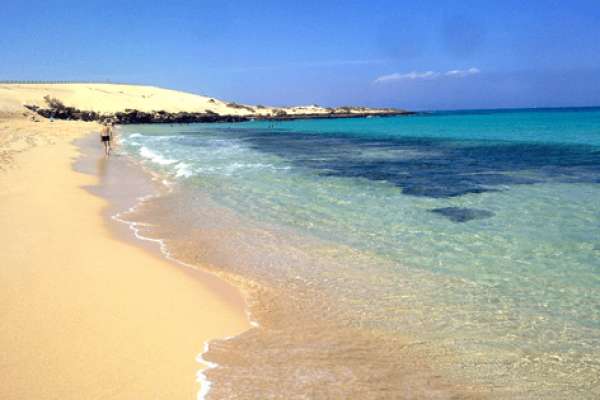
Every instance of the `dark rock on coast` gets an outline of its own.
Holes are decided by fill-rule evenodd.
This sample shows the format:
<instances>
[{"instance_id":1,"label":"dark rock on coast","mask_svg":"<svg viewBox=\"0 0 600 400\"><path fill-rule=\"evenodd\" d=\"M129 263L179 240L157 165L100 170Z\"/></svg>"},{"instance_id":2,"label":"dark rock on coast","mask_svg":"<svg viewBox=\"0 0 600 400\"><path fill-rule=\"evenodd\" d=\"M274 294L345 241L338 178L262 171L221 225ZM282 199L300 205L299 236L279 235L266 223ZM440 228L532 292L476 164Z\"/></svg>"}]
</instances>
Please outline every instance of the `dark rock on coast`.
<instances>
[{"instance_id":1,"label":"dark rock on coast","mask_svg":"<svg viewBox=\"0 0 600 400\"><path fill-rule=\"evenodd\" d=\"M218 114L210 110L202 112L169 112L162 110L158 111L146 112L128 108L123 111L110 114L102 114L92 111L79 110L73 107L66 106L59 100L47 96L43 99L47 102L47 107L41 107L34 105L24 105L30 110L46 118L66 120L101 121L109 120L118 124L182 123L193 123L240 122L254 120L285 120L308 119L353 118L384 116L409 115L414 113L408 111L388 109L376 112L366 109L357 109L353 110L347 107L333 109L328 113L289 113L282 109L275 110L272 115L259 114L235 115ZM229 102L228 106L238 109L245 109L255 112L253 108Z\"/></svg>"},{"instance_id":2,"label":"dark rock on coast","mask_svg":"<svg viewBox=\"0 0 600 400\"><path fill-rule=\"evenodd\" d=\"M185 112L169 113L164 111L152 112L149 113L136 110L126 110L123 112L118 112L107 117L109 119L119 124L131 124L154 123L185 123L208 122L238 122L250 120L245 116L222 115L211 112L198 113L194 112Z\"/></svg>"},{"instance_id":3,"label":"dark rock on coast","mask_svg":"<svg viewBox=\"0 0 600 400\"><path fill-rule=\"evenodd\" d=\"M251 119L243 116L221 115L208 111L203 113L185 112L169 113L164 111L150 112L144 112L136 110L127 109L122 112L118 112L113 114L100 114L96 112L79 110L72 107L67 107L61 104L48 104L52 107L43 108L29 105L25 105L26 108L46 118L66 120L103 121L109 120L118 124L170 123L214 122L239 122Z\"/></svg>"}]
</instances>

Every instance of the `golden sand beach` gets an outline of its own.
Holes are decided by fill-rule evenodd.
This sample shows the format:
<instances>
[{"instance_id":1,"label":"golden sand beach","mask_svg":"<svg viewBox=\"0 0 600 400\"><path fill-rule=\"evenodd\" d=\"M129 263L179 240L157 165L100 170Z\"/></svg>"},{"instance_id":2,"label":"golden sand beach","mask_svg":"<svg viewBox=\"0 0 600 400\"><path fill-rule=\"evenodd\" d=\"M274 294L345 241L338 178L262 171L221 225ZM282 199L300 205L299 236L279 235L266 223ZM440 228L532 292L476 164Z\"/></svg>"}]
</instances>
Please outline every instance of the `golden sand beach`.
<instances>
[{"instance_id":1,"label":"golden sand beach","mask_svg":"<svg viewBox=\"0 0 600 400\"><path fill-rule=\"evenodd\" d=\"M107 201L89 193L84 187L97 184L98 178L77 172L71 167L79 152L73 140L98 129L97 124L66 121L50 122L24 113L13 100L5 95L0 101L0 240L0 350L1 399L193 399L199 390L195 375L202 366L195 360L205 341L241 332L249 327L238 290L208 274L189 271L134 244L116 239L102 214L108 205Z\"/></svg>"}]
</instances>

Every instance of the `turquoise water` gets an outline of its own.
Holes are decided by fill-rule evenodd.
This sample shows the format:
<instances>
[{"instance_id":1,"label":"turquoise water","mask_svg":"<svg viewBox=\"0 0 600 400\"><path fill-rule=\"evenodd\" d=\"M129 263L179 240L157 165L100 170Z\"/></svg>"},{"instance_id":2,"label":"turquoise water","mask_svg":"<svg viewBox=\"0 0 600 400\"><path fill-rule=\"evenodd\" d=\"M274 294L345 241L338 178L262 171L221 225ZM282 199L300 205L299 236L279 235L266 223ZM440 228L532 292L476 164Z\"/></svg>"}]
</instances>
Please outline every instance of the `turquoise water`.
<instances>
[{"instance_id":1,"label":"turquoise water","mask_svg":"<svg viewBox=\"0 0 600 400\"><path fill-rule=\"evenodd\" d=\"M326 363L319 358L298 360L292 356L294 345L311 355L315 331L302 332L308 318L322 324L335 319L340 338L350 328L389 338L403 337L420 347L398 355L431 365L448 381L494 398L599 398L600 390L600 108L577 109L440 112L407 117L212 124L129 126L123 128L123 149L175 184L176 191L154 205L164 211L159 236L170 238L175 253L242 277L278 293L253 309L265 332L260 343L273 343L268 357L257 350L253 360L264 369L276 365L273 348L290 371L285 378L300 393L318 393L317 398L343 393L333 381L296 379L301 366L321 369L333 377L345 365L356 382L348 393L386 391L391 399L416 389L389 379L376 379L343 356L355 351L356 364L377 369L403 370L364 340L354 346L327 341L334 350ZM214 356L231 376L242 367L216 352ZM304 338L274 346L292 328ZM267 322L274 303L296 319L279 316ZM229 390L248 390L253 384L239 380ZM241 337L238 344L244 348L256 337ZM214 375L216 395L220 391L218 371ZM235 340L222 351L236 352ZM431 380L421 373L423 387Z\"/></svg>"}]
</instances>

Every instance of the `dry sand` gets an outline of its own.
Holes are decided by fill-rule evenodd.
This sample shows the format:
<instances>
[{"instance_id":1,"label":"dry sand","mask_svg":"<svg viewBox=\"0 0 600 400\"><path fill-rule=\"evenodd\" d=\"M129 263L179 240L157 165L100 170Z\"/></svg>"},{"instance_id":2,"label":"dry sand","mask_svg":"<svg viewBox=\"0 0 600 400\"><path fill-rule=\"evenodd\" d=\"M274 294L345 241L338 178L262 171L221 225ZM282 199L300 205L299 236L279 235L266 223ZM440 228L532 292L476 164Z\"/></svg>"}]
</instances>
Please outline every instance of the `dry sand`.
<instances>
[{"instance_id":1,"label":"dry sand","mask_svg":"<svg viewBox=\"0 0 600 400\"><path fill-rule=\"evenodd\" d=\"M93 124L70 122L34 122L24 119L0 119L0 328L0 377L0 399L194 399L199 388L195 375L200 366L194 359L207 340L237 333L248 327L241 298L235 289L209 275L196 274L129 243L115 239L101 214L107 205L106 201L89 193L82 186L96 184L97 178L73 171L72 164L78 149L71 143L72 139L98 127Z\"/></svg>"},{"instance_id":2,"label":"dry sand","mask_svg":"<svg viewBox=\"0 0 600 400\"><path fill-rule=\"evenodd\" d=\"M219 114L238 115L246 115L251 111L241 108L228 107L226 102L205 96L150 86L113 84L88 83L90 84L0 84L0 110L17 112L23 110L24 104L46 107L44 97L48 96L58 99L68 106L88 111L95 111L99 113L112 113L132 109L147 112L163 110L172 113L184 111L191 112L202 112L210 110Z\"/></svg>"}]
</instances>

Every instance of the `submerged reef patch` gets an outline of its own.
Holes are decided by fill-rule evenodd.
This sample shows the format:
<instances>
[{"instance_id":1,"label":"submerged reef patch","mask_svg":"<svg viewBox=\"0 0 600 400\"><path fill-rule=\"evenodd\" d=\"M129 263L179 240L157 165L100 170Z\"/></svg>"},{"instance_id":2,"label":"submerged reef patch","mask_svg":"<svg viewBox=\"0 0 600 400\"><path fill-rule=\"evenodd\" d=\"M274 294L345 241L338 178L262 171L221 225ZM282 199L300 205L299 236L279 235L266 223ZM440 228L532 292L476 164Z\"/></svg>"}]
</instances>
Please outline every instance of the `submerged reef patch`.
<instances>
[{"instance_id":1,"label":"submerged reef patch","mask_svg":"<svg viewBox=\"0 0 600 400\"><path fill-rule=\"evenodd\" d=\"M461 223L467 222L471 220L489 218L495 214L493 212L485 210L468 208L452 207L445 207L443 208L438 208L430 210L433 213L439 214L444 216L454 222Z\"/></svg>"}]
</instances>

